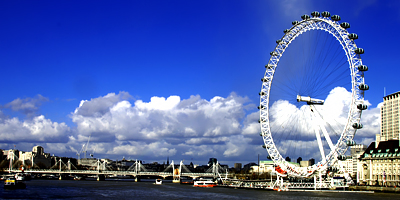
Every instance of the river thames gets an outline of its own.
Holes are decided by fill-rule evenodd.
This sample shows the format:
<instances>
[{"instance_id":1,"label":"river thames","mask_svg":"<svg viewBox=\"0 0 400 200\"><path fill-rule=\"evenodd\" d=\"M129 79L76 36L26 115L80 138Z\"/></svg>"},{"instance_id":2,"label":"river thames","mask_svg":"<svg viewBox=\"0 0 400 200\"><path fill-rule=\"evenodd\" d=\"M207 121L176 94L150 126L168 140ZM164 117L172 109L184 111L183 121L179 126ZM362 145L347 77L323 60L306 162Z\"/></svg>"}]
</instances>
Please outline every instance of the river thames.
<instances>
[{"instance_id":1,"label":"river thames","mask_svg":"<svg viewBox=\"0 0 400 200\"><path fill-rule=\"evenodd\" d=\"M364 193L342 192L338 193L326 192L283 192L247 189L238 189L218 187L212 188L197 188L190 185L171 183L164 183L161 185L156 185L151 182L134 182L131 180L108 180L104 181L86 180L77 181L71 180L45 180L35 179L30 181L26 181L26 189L6 190L1 187L0 194L0 199L103 199L107 198L112 199L130 199L134 198L145 199L203 199L324 199L328 200L335 199L382 199L396 199L400 198L400 194L388 193Z\"/></svg>"}]
</instances>

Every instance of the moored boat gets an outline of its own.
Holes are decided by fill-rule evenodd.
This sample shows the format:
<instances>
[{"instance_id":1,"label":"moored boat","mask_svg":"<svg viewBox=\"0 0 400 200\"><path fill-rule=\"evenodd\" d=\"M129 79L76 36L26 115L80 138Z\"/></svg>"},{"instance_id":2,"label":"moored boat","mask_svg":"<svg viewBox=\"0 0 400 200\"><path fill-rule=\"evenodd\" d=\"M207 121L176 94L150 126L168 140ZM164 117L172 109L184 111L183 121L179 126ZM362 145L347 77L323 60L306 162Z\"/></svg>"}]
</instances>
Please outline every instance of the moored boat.
<instances>
[{"instance_id":1,"label":"moored boat","mask_svg":"<svg viewBox=\"0 0 400 200\"><path fill-rule=\"evenodd\" d=\"M7 178L4 182L4 189L25 189L26 187L25 183L22 182L17 180L14 178Z\"/></svg>"},{"instance_id":2,"label":"moored boat","mask_svg":"<svg viewBox=\"0 0 400 200\"><path fill-rule=\"evenodd\" d=\"M15 179L18 181L22 181L29 180L31 179L31 175L29 174L22 173L19 173L15 174Z\"/></svg>"},{"instance_id":3,"label":"moored boat","mask_svg":"<svg viewBox=\"0 0 400 200\"><path fill-rule=\"evenodd\" d=\"M194 183L193 179L181 179L180 183L183 184L194 184Z\"/></svg>"},{"instance_id":4,"label":"moored boat","mask_svg":"<svg viewBox=\"0 0 400 200\"><path fill-rule=\"evenodd\" d=\"M156 179L155 184L159 185L162 184L162 179Z\"/></svg>"},{"instance_id":5,"label":"moored boat","mask_svg":"<svg viewBox=\"0 0 400 200\"><path fill-rule=\"evenodd\" d=\"M81 176L74 176L73 180L85 180L85 177Z\"/></svg>"},{"instance_id":6,"label":"moored boat","mask_svg":"<svg viewBox=\"0 0 400 200\"><path fill-rule=\"evenodd\" d=\"M197 187L214 187L218 185L212 180L210 179L199 179L201 180L196 180L194 181L194 185L192 186Z\"/></svg>"}]
</instances>

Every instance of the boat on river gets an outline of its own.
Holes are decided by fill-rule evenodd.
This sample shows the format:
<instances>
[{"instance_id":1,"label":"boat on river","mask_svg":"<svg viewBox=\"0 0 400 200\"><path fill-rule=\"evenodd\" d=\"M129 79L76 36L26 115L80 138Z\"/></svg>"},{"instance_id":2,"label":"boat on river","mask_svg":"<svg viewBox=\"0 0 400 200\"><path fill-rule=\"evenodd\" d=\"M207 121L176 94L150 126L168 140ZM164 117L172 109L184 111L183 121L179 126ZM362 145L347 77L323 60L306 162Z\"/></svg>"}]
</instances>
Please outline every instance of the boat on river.
<instances>
[{"instance_id":1,"label":"boat on river","mask_svg":"<svg viewBox=\"0 0 400 200\"><path fill-rule=\"evenodd\" d=\"M162 184L162 179L156 179L155 184L160 185Z\"/></svg>"},{"instance_id":2,"label":"boat on river","mask_svg":"<svg viewBox=\"0 0 400 200\"><path fill-rule=\"evenodd\" d=\"M7 178L4 182L4 189L25 189L26 187L25 183L21 181L19 181L14 178Z\"/></svg>"},{"instance_id":3,"label":"boat on river","mask_svg":"<svg viewBox=\"0 0 400 200\"><path fill-rule=\"evenodd\" d=\"M200 180L195 180L194 183L194 185L192 186L197 187L214 187L218 185L211 179L198 179Z\"/></svg>"},{"instance_id":4,"label":"boat on river","mask_svg":"<svg viewBox=\"0 0 400 200\"><path fill-rule=\"evenodd\" d=\"M194 184L194 180L192 179L181 179L180 183L183 184L189 184L193 185Z\"/></svg>"},{"instance_id":5,"label":"boat on river","mask_svg":"<svg viewBox=\"0 0 400 200\"><path fill-rule=\"evenodd\" d=\"M19 173L15 174L15 178L18 182L19 181L31 180L31 174L23 173Z\"/></svg>"}]
</instances>

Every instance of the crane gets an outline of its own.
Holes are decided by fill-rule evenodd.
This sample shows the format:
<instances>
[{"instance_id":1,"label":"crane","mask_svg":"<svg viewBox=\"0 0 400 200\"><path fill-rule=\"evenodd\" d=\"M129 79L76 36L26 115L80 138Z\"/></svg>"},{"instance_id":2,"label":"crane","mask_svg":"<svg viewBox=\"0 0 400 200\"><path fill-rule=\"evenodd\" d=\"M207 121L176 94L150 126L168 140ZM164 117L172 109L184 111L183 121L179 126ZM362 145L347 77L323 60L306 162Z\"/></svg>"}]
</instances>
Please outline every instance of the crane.
<instances>
[{"instance_id":1,"label":"crane","mask_svg":"<svg viewBox=\"0 0 400 200\"><path fill-rule=\"evenodd\" d=\"M93 158L95 150L96 150L96 147L95 147L92 152L92 154L90 154L91 158Z\"/></svg>"},{"instance_id":2,"label":"crane","mask_svg":"<svg viewBox=\"0 0 400 200\"><path fill-rule=\"evenodd\" d=\"M86 144L83 144L81 149L78 153L78 151L76 151L76 155L78 156L78 160L80 160L80 156L83 152L85 156L86 159L87 157L86 158L87 147L88 147L91 135L90 135Z\"/></svg>"},{"instance_id":3,"label":"crane","mask_svg":"<svg viewBox=\"0 0 400 200\"><path fill-rule=\"evenodd\" d=\"M90 134L87 142L85 146L84 155L85 153L85 158L87 158L87 150L89 143L91 135Z\"/></svg>"},{"instance_id":4,"label":"crane","mask_svg":"<svg viewBox=\"0 0 400 200\"><path fill-rule=\"evenodd\" d=\"M76 155L78 156L78 160L80 160L80 156L81 154L84 150L85 144L83 144L81 149L78 153L78 151L76 151Z\"/></svg>"}]
</instances>

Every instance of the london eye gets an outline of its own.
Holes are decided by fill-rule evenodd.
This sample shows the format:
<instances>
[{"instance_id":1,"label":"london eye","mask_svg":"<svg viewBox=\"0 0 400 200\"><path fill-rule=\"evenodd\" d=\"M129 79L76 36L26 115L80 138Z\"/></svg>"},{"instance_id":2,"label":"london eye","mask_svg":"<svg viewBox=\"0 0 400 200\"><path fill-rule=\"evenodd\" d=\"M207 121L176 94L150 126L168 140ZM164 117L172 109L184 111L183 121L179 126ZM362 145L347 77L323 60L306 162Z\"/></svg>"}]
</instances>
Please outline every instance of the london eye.
<instances>
[{"instance_id":1,"label":"london eye","mask_svg":"<svg viewBox=\"0 0 400 200\"><path fill-rule=\"evenodd\" d=\"M335 163L339 160L344 159L348 147L355 144L354 140L355 132L363 126L360 122L362 111L368 108L364 100L364 92L370 88L365 82L364 74L369 68L362 63L361 56L365 51L354 43L358 38L357 33L349 33L350 26L349 22L340 22L341 18L337 15L332 15L327 11L320 13L315 11L308 15L302 15L300 21L293 21L291 28L283 31L283 37L276 41L276 47L270 54L270 58L265 68L265 73L261 80L262 84L260 94L260 116L259 121L261 128L260 134L264 142L263 146L268 152L270 158L276 166L276 170L281 176L308 177L319 172L332 171ZM302 166L295 160L316 160L311 165Z\"/></svg>"}]
</instances>

